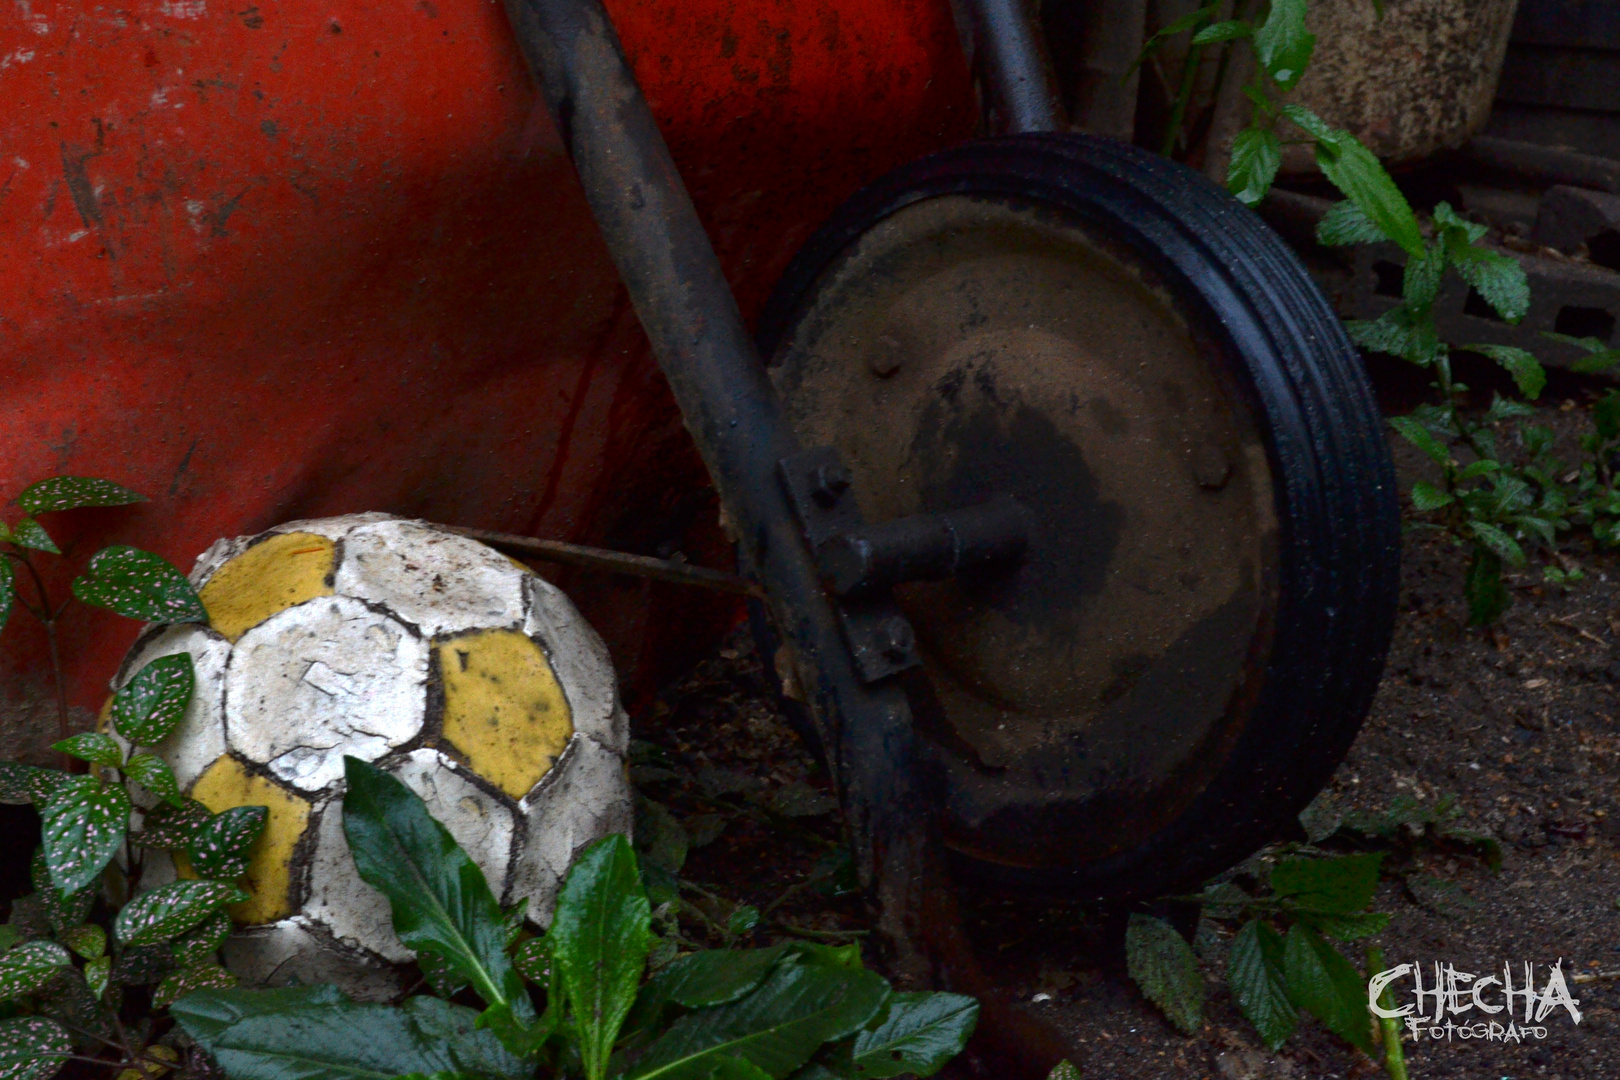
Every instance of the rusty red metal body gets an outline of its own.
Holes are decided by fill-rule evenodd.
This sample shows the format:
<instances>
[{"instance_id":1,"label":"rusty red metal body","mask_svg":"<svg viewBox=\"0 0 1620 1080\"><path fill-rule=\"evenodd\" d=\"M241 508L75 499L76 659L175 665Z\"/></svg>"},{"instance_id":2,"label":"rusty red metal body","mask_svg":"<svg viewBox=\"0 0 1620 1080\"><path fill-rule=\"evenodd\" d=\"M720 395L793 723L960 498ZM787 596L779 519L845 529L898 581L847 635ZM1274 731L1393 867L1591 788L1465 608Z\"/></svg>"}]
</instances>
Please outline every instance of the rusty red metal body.
<instances>
[{"instance_id":1,"label":"rusty red metal body","mask_svg":"<svg viewBox=\"0 0 1620 1080\"><path fill-rule=\"evenodd\" d=\"M704 475L512 40L501 5L490 0L422 0L401 6L339 0L318 6L262 0L142 0L123 7L21 0L0 17L0 398L1 500L47 474L103 475L152 496L142 507L76 512L49 523L68 553L55 587L100 543L135 543L182 566L217 536L252 532L290 518L379 509L442 521L723 563L727 556ZM890 168L971 134L974 96L945 0L613 0L610 12L743 307L752 316L802 239L847 195ZM565 583L614 648L622 670L644 692L689 659L735 611L729 602L675 587L576 574ZM113 617L80 613L64 629L73 705L93 709L136 627ZM0 704L18 721L45 693L42 637L19 615L0 640Z\"/></svg>"}]
</instances>

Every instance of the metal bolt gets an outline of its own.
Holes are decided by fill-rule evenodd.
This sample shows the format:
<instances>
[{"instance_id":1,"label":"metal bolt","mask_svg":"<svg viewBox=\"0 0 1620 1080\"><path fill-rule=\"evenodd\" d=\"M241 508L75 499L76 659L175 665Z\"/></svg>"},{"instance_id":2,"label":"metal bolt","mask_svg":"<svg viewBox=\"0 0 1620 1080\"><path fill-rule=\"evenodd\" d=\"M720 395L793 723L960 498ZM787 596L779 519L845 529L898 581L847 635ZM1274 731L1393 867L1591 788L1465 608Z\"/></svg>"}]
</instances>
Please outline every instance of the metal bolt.
<instances>
[{"instance_id":1,"label":"metal bolt","mask_svg":"<svg viewBox=\"0 0 1620 1080\"><path fill-rule=\"evenodd\" d=\"M883 621L878 630L878 636L884 653L889 659L898 661L908 657L915 645L914 633L908 621L903 616L891 616Z\"/></svg>"},{"instance_id":2,"label":"metal bolt","mask_svg":"<svg viewBox=\"0 0 1620 1080\"><path fill-rule=\"evenodd\" d=\"M839 462L817 466L811 474L812 494L816 501L824 507L830 508L837 503L843 494L850 486L852 478L848 469Z\"/></svg>"}]
</instances>

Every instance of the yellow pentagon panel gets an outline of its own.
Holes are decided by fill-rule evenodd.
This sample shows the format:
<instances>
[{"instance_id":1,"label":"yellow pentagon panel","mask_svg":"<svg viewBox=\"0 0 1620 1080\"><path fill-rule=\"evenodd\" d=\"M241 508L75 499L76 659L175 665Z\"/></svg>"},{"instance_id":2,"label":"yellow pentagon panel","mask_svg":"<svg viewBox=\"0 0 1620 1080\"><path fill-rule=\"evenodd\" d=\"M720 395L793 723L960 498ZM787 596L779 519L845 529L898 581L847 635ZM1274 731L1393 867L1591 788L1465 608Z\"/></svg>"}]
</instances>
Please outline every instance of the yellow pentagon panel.
<instances>
[{"instance_id":1,"label":"yellow pentagon panel","mask_svg":"<svg viewBox=\"0 0 1620 1080\"><path fill-rule=\"evenodd\" d=\"M116 695L109 695L105 700L96 717L95 730L106 735L110 730L110 716Z\"/></svg>"},{"instance_id":2,"label":"yellow pentagon panel","mask_svg":"<svg viewBox=\"0 0 1620 1080\"><path fill-rule=\"evenodd\" d=\"M472 770L514 798L522 798L550 769L573 735L572 715L564 693L542 649L524 633L508 629L482 630L435 643L445 694L443 736L463 756Z\"/></svg>"},{"instance_id":3,"label":"yellow pentagon panel","mask_svg":"<svg viewBox=\"0 0 1620 1080\"><path fill-rule=\"evenodd\" d=\"M209 615L212 628L233 643L247 630L280 611L313 598L333 594L329 579L335 562L334 545L330 539L310 533L294 532L275 536L249 548L221 566L198 593Z\"/></svg>"},{"instance_id":4,"label":"yellow pentagon panel","mask_svg":"<svg viewBox=\"0 0 1620 1080\"><path fill-rule=\"evenodd\" d=\"M215 814L236 806L265 805L269 811L264 833L252 849L246 884L253 898L230 909L233 918L244 924L270 923L291 914L291 863L296 845L308 826L311 804L268 780L248 772L240 763L227 755L219 758L198 778L191 795Z\"/></svg>"}]
</instances>

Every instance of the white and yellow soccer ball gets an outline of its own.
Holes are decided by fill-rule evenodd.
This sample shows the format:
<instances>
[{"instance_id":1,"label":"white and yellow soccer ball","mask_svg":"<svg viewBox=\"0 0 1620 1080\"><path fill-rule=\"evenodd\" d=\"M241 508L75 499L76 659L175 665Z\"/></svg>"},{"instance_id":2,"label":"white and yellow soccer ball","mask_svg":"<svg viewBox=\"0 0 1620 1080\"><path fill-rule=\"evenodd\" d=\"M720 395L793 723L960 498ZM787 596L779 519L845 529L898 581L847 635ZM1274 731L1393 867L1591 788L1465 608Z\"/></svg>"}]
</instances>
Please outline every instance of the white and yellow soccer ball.
<instances>
[{"instance_id":1,"label":"white and yellow soccer ball","mask_svg":"<svg viewBox=\"0 0 1620 1080\"><path fill-rule=\"evenodd\" d=\"M480 867L504 906L526 899L531 919L547 921L560 881L577 851L600 836L631 829L632 803L626 774L627 724L611 663L600 640L562 593L527 568L475 541L417 522L376 513L289 523L257 536L219 541L200 557L190 577L209 614L209 623L152 628L132 648L114 684L115 691L155 658L187 651L192 656L197 688L183 720L154 750L172 767L182 792L216 812L238 805L264 805L270 812L245 880L253 898L231 909L238 928L224 949L227 964L247 981L331 981L365 997L384 996L399 989L397 964L413 958L394 934L387 902L357 876L341 823L345 754L375 763L414 790ZM181 855L146 870L143 887L191 873Z\"/></svg>"}]
</instances>

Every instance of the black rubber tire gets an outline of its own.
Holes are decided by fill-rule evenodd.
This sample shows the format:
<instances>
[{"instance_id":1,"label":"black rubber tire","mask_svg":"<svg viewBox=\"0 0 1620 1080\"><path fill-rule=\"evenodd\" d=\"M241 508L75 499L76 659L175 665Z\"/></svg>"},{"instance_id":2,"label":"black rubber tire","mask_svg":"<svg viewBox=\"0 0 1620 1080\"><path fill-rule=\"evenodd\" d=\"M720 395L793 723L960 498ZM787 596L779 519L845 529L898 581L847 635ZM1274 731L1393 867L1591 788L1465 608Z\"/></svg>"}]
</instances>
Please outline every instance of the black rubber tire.
<instances>
[{"instance_id":1,"label":"black rubber tire","mask_svg":"<svg viewBox=\"0 0 1620 1080\"><path fill-rule=\"evenodd\" d=\"M1094 898L1159 896L1215 874L1277 837L1297 831L1296 815L1324 785L1349 748L1372 701L1391 637L1399 584L1399 509L1384 425L1358 355L1331 307L1292 251L1256 215L1198 173L1169 160L1115 141L1076 135L1029 135L971 143L902 167L854 196L811 238L788 268L763 313L758 335L762 357L771 357L805 308L821 274L858 237L904 206L947 193L997 195L1050 203L1123 245L1203 319L1203 329L1240 360L1236 377L1266 444L1282 544L1274 642L1258 701L1228 760L1187 811L1136 847L1081 866L1035 870L971 861L974 874L1006 887Z\"/></svg>"}]
</instances>

